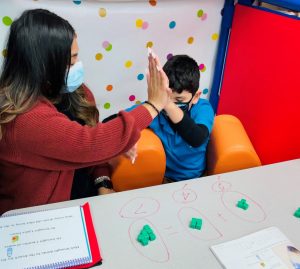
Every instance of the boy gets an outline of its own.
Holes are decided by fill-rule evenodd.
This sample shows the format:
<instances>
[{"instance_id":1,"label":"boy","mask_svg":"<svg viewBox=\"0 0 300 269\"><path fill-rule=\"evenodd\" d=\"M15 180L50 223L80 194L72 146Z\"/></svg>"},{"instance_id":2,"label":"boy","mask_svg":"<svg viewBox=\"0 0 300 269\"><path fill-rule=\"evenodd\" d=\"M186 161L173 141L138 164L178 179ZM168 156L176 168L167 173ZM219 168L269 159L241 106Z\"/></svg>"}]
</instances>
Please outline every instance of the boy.
<instances>
[{"instance_id":1,"label":"boy","mask_svg":"<svg viewBox=\"0 0 300 269\"><path fill-rule=\"evenodd\" d=\"M167 61L163 68L169 80L169 87L172 91L170 101L163 111L155 118L149 126L161 140L166 154L166 169L164 183L185 180L202 176L206 168L206 150L214 118L214 113L209 101L200 98L201 93L199 87L200 74L197 62L193 59L186 55L176 55Z\"/></svg>"}]
</instances>

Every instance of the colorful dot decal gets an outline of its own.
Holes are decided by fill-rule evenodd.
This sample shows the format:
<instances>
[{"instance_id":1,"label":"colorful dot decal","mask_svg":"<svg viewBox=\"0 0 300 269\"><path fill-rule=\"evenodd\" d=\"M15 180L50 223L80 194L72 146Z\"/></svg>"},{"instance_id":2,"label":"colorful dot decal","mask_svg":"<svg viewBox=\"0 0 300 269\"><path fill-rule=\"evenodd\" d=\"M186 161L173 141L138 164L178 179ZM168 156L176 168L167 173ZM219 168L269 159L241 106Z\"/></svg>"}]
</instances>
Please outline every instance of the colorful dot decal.
<instances>
[{"instance_id":1,"label":"colorful dot decal","mask_svg":"<svg viewBox=\"0 0 300 269\"><path fill-rule=\"evenodd\" d=\"M202 93L205 94L209 93L208 92L208 89L206 88L204 89L203 89Z\"/></svg>"},{"instance_id":2,"label":"colorful dot decal","mask_svg":"<svg viewBox=\"0 0 300 269\"><path fill-rule=\"evenodd\" d=\"M212 33L212 37L211 35L212 40L216 41L217 40L219 36L218 33L214 33L213 35Z\"/></svg>"},{"instance_id":3,"label":"colorful dot decal","mask_svg":"<svg viewBox=\"0 0 300 269\"><path fill-rule=\"evenodd\" d=\"M101 53L97 53L95 56L95 58L98 62L99 61L103 59L103 55Z\"/></svg>"},{"instance_id":4,"label":"colorful dot decal","mask_svg":"<svg viewBox=\"0 0 300 269\"><path fill-rule=\"evenodd\" d=\"M112 49L112 45L110 43L109 45L106 49L106 51L110 51Z\"/></svg>"},{"instance_id":5,"label":"colorful dot decal","mask_svg":"<svg viewBox=\"0 0 300 269\"><path fill-rule=\"evenodd\" d=\"M108 103L105 103L103 107L105 108L103 109L109 109L111 107L110 103L106 102Z\"/></svg>"},{"instance_id":6,"label":"colorful dot decal","mask_svg":"<svg viewBox=\"0 0 300 269\"><path fill-rule=\"evenodd\" d=\"M205 12L201 18L202 22L203 21L207 19L207 14Z\"/></svg>"},{"instance_id":7,"label":"colorful dot decal","mask_svg":"<svg viewBox=\"0 0 300 269\"><path fill-rule=\"evenodd\" d=\"M106 86L106 90L108 91L112 91L113 89L113 85L110 85L110 84Z\"/></svg>"},{"instance_id":8,"label":"colorful dot decal","mask_svg":"<svg viewBox=\"0 0 300 269\"><path fill-rule=\"evenodd\" d=\"M106 17L107 13L106 9L104 8L100 8L98 12L99 16L103 18Z\"/></svg>"},{"instance_id":9,"label":"colorful dot decal","mask_svg":"<svg viewBox=\"0 0 300 269\"><path fill-rule=\"evenodd\" d=\"M6 16L2 18L2 21L4 25L9 26L11 25L13 21L12 20L9 16Z\"/></svg>"},{"instance_id":10,"label":"colorful dot decal","mask_svg":"<svg viewBox=\"0 0 300 269\"><path fill-rule=\"evenodd\" d=\"M129 101L134 101L136 97L134 96L136 95L130 95L129 97Z\"/></svg>"},{"instance_id":11,"label":"colorful dot decal","mask_svg":"<svg viewBox=\"0 0 300 269\"><path fill-rule=\"evenodd\" d=\"M144 21L141 19L137 19L136 22L136 26L137 28L141 28L141 29L145 30L149 27L149 23L145 21Z\"/></svg>"},{"instance_id":12,"label":"colorful dot decal","mask_svg":"<svg viewBox=\"0 0 300 269\"><path fill-rule=\"evenodd\" d=\"M2 56L5 57L7 56L7 49L3 49L2 52Z\"/></svg>"},{"instance_id":13,"label":"colorful dot decal","mask_svg":"<svg viewBox=\"0 0 300 269\"><path fill-rule=\"evenodd\" d=\"M176 22L175 21L171 21L169 24L169 28L172 29L174 29L176 26Z\"/></svg>"},{"instance_id":14,"label":"colorful dot decal","mask_svg":"<svg viewBox=\"0 0 300 269\"><path fill-rule=\"evenodd\" d=\"M110 51L112 49L112 45L109 41L105 41L102 43L102 47L107 51Z\"/></svg>"},{"instance_id":15,"label":"colorful dot decal","mask_svg":"<svg viewBox=\"0 0 300 269\"><path fill-rule=\"evenodd\" d=\"M136 26L137 28L141 28L143 24L143 20L141 19L137 19L136 22Z\"/></svg>"},{"instance_id":16,"label":"colorful dot decal","mask_svg":"<svg viewBox=\"0 0 300 269\"><path fill-rule=\"evenodd\" d=\"M197 15L198 17L202 17L204 13L205 12L201 9L197 11Z\"/></svg>"},{"instance_id":17,"label":"colorful dot decal","mask_svg":"<svg viewBox=\"0 0 300 269\"><path fill-rule=\"evenodd\" d=\"M194 42L194 38L193 37L189 37L187 40L188 45L189 44L192 44Z\"/></svg>"},{"instance_id":18,"label":"colorful dot decal","mask_svg":"<svg viewBox=\"0 0 300 269\"><path fill-rule=\"evenodd\" d=\"M201 18L202 21L203 19L203 21L207 19L207 13L203 13L205 12L201 9L197 11L197 17Z\"/></svg>"},{"instance_id":19,"label":"colorful dot decal","mask_svg":"<svg viewBox=\"0 0 300 269\"><path fill-rule=\"evenodd\" d=\"M151 48L153 47L153 42L152 41L149 41L148 43L147 41L146 48L149 48L147 47Z\"/></svg>"},{"instance_id":20,"label":"colorful dot decal","mask_svg":"<svg viewBox=\"0 0 300 269\"><path fill-rule=\"evenodd\" d=\"M206 66L204 64L200 64L199 66L199 70L202 72L205 72L206 70Z\"/></svg>"},{"instance_id":21,"label":"colorful dot decal","mask_svg":"<svg viewBox=\"0 0 300 269\"><path fill-rule=\"evenodd\" d=\"M144 21L146 22L143 22L142 27L143 30L147 29L149 25L148 22Z\"/></svg>"},{"instance_id":22,"label":"colorful dot decal","mask_svg":"<svg viewBox=\"0 0 300 269\"><path fill-rule=\"evenodd\" d=\"M172 52L171 54L170 52L169 55L168 53L166 57L168 61L169 60L173 57L173 56Z\"/></svg>"},{"instance_id":23,"label":"colorful dot decal","mask_svg":"<svg viewBox=\"0 0 300 269\"><path fill-rule=\"evenodd\" d=\"M149 4L152 6L156 6L157 2L156 0L149 0Z\"/></svg>"},{"instance_id":24,"label":"colorful dot decal","mask_svg":"<svg viewBox=\"0 0 300 269\"><path fill-rule=\"evenodd\" d=\"M211 15L211 10L199 0L198 5L187 5L182 11L178 10L169 14L162 20L157 20L157 15L154 11L158 8L168 14L164 1L154 0L130 1L135 8L129 10L128 16L124 16L116 11L114 3L119 1L97 1L69 0L70 8L79 10L83 8L94 8L92 18L86 18L89 25L94 42L95 49L90 50L87 64L96 65L99 70L104 70L111 74L114 70L119 74L117 80L108 79L101 83L101 77L97 71L90 78L93 83L100 86L98 95L107 94L106 99L99 100L98 105L107 114L114 109L119 110L125 104L141 104L144 100L138 92L140 87L147 83L148 72L147 67L147 51L149 47L159 54L162 62L169 61L177 53L176 48L180 45L181 49L191 55L200 53L198 67L204 79L210 80L212 66L210 61L211 55L204 54L207 49L215 50L220 37L220 32L210 26L219 24L220 18ZM8 30L15 19L13 13L3 11L0 20L0 26ZM118 29L127 35L123 40L118 32L107 29L101 34L101 30L109 24L111 29ZM201 89L203 96L210 94L211 89L205 81ZM0 51L0 62L4 60L7 55L6 46L1 46ZM160 50L159 39L169 43L165 50ZM137 12L141 5L132 2L143 2L144 12ZM42 0L29 0L29 2L38 1L34 4L42 3ZM128 81L128 87L121 82ZM99 2L92 7L91 2ZM179 30L184 32L181 34L176 34ZM192 30L198 29L196 35ZM122 90L126 94L119 95ZM88 47L89 45L87 41L84 46ZM199 51L199 44L203 50ZM96 23L92 20L96 18ZM87 31L86 35L90 36Z\"/></svg>"},{"instance_id":25,"label":"colorful dot decal","mask_svg":"<svg viewBox=\"0 0 300 269\"><path fill-rule=\"evenodd\" d=\"M125 62L125 67L128 68L132 67L133 64L132 61L129 60Z\"/></svg>"},{"instance_id":26,"label":"colorful dot decal","mask_svg":"<svg viewBox=\"0 0 300 269\"><path fill-rule=\"evenodd\" d=\"M137 79L141 81L142 80L144 79L144 74L138 74Z\"/></svg>"}]
</instances>

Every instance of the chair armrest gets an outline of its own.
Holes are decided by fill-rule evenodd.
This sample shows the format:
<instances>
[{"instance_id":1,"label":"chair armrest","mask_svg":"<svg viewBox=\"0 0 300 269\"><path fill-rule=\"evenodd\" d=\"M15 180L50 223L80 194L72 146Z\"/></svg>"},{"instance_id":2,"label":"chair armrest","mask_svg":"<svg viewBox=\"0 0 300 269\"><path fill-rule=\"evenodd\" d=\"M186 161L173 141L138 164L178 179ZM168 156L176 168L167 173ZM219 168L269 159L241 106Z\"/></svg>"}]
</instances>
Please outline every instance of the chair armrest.
<instances>
[{"instance_id":1,"label":"chair armrest","mask_svg":"<svg viewBox=\"0 0 300 269\"><path fill-rule=\"evenodd\" d=\"M219 115L215 117L215 119L207 152L207 174L209 175L223 173L243 169L259 166L261 166L260 160L240 120L234 116L230 115Z\"/></svg>"},{"instance_id":2,"label":"chair armrest","mask_svg":"<svg viewBox=\"0 0 300 269\"><path fill-rule=\"evenodd\" d=\"M163 180L166 166L166 158L163 146L159 138L151 129L145 129L141 132L141 136L137 144L137 157L134 164L127 158L123 156L118 157L114 165L113 164L112 178L111 178L115 191L121 191L145 187L161 184Z\"/></svg>"}]
</instances>

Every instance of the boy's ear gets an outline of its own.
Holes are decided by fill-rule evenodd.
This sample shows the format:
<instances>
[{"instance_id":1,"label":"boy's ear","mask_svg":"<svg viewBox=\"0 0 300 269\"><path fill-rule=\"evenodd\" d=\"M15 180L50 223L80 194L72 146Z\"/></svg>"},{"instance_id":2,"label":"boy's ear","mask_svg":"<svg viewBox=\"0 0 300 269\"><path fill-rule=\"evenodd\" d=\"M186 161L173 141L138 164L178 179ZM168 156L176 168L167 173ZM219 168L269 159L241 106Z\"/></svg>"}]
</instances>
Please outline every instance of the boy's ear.
<instances>
[{"instance_id":1,"label":"boy's ear","mask_svg":"<svg viewBox=\"0 0 300 269\"><path fill-rule=\"evenodd\" d=\"M201 91L200 90L196 90L198 91L196 92L192 101L192 104L196 104L200 98L201 94Z\"/></svg>"}]
</instances>

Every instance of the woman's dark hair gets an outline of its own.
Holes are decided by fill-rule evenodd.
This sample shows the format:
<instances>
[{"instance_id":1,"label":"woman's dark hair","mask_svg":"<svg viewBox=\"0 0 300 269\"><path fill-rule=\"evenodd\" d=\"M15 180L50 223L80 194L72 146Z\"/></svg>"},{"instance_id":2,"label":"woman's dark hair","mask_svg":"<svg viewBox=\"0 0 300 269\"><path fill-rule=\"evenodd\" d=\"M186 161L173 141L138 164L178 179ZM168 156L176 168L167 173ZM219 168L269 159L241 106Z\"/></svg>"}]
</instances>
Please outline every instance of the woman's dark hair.
<instances>
[{"instance_id":1,"label":"woman's dark hair","mask_svg":"<svg viewBox=\"0 0 300 269\"><path fill-rule=\"evenodd\" d=\"M196 61L190 57L186 55L176 55L171 58L167 61L163 67L164 71L168 77L169 81L169 86L174 92L180 93L184 90L186 90L194 95L199 88L200 73L198 65Z\"/></svg>"},{"instance_id":2,"label":"woman's dark hair","mask_svg":"<svg viewBox=\"0 0 300 269\"><path fill-rule=\"evenodd\" d=\"M62 89L66 86L66 78L71 62L71 48L73 40L76 35L74 30L70 23L57 15L47 10L41 9L36 9L23 12L21 16L12 23L6 47L7 53L3 63L0 79L0 140L3 134L3 125L13 120L19 114L23 113L32 107L40 97L44 97L53 102L60 98Z\"/></svg>"},{"instance_id":3,"label":"woman's dark hair","mask_svg":"<svg viewBox=\"0 0 300 269\"><path fill-rule=\"evenodd\" d=\"M95 104L88 100L85 87L83 85L76 90L75 92L62 94L56 99L51 102L55 105L59 112L66 114L70 119L79 121L82 125L95 126L99 119L99 112Z\"/></svg>"}]
</instances>

